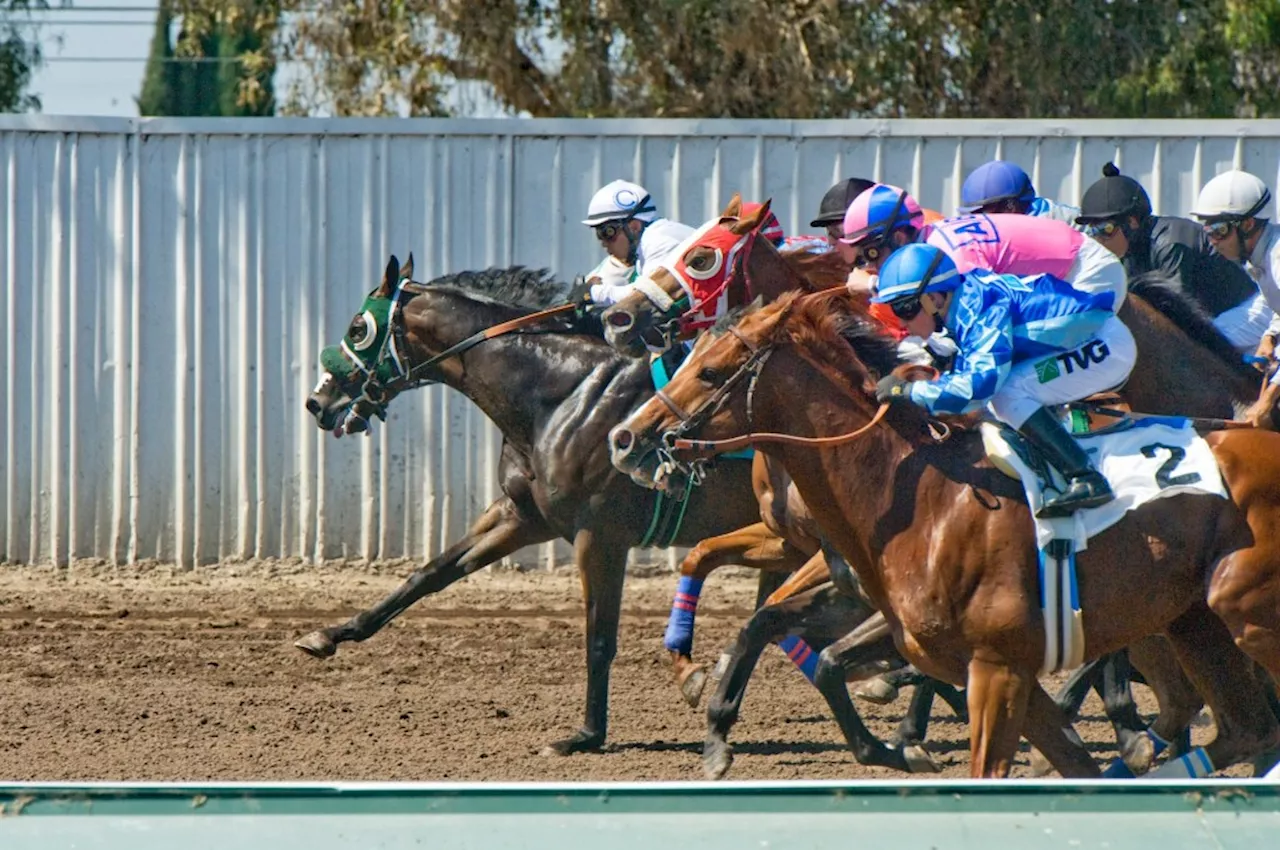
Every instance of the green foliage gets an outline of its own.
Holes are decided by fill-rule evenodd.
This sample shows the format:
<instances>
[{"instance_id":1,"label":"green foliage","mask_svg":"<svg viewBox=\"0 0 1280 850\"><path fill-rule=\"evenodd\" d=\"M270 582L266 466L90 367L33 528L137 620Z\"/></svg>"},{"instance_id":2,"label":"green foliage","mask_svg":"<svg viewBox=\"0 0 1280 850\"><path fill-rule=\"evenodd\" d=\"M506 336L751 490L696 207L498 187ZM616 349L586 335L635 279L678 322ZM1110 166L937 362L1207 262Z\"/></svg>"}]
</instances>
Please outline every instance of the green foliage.
<instances>
[{"instance_id":1,"label":"green foliage","mask_svg":"<svg viewBox=\"0 0 1280 850\"><path fill-rule=\"evenodd\" d=\"M41 64L43 57L38 35L38 29L31 21L29 11L49 8L45 0L1 0L0 5L0 112L18 112L41 109L41 103L38 96L28 91L33 73Z\"/></svg>"},{"instance_id":2,"label":"green foliage","mask_svg":"<svg viewBox=\"0 0 1280 850\"><path fill-rule=\"evenodd\" d=\"M890 0L284 0L254 3L256 42L246 45L244 56L299 63L304 70L284 99L285 112L348 115L442 115L458 108L449 98L460 82L474 83L508 112L538 116L658 116L778 118L885 117L1207 117L1280 115L1280 0ZM176 0L192 26L216 24L224 0ZM290 27L279 28L280 13L289 14Z\"/></svg>"},{"instance_id":3,"label":"green foliage","mask_svg":"<svg viewBox=\"0 0 1280 850\"><path fill-rule=\"evenodd\" d=\"M275 63L261 55L264 40L270 40L271 19L260 20L248 12L257 10L225 4L203 16L182 16L182 29L175 42L170 33L177 13L171 4L163 2L159 9L142 87L137 103L141 115L213 116L271 115L275 108L272 84Z\"/></svg>"}]
</instances>

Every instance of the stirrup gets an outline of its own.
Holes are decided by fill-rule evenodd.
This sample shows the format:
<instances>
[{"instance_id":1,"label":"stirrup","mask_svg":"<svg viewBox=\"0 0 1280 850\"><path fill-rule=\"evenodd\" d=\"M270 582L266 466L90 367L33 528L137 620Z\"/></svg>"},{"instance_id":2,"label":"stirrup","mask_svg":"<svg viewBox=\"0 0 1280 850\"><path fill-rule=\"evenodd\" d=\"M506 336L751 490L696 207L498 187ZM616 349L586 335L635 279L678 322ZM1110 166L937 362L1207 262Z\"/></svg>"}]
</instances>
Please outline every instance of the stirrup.
<instances>
[{"instance_id":1,"label":"stirrup","mask_svg":"<svg viewBox=\"0 0 1280 850\"><path fill-rule=\"evenodd\" d=\"M1106 479L1099 473L1093 470L1070 479L1068 488L1061 494L1045 502L1036 514L1036 518L1047 519L1066 517L1079 510L1098 507L1114 500L1115 494Z\"/></svg>"}]
</instances>

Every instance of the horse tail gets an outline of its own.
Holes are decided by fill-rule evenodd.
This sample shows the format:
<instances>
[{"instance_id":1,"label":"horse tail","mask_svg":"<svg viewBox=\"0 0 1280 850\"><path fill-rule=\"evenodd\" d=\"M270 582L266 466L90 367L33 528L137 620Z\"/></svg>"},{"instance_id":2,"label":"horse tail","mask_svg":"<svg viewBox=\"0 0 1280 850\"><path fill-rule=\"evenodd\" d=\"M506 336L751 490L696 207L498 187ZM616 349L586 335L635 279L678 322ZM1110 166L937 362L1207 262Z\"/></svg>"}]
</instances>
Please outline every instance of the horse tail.
<instances>
[{"instance_id":1,"label":"horse tail","mask_svg":"<svg viewBox=\"0 0 1280 850\"><path fill-rule=\"evenodd\" d=\"M1191 339L1215 355L1226 364L1233 373L1252 382L1257 382L1258 372L1244 361L1241 355L1213 323L1211 316L1184 293L1170 277L1155 270L1140 273L1129 278L1128 289L1130 295L1136 295L1172 322Z\"/></svg>"}]
</instances>

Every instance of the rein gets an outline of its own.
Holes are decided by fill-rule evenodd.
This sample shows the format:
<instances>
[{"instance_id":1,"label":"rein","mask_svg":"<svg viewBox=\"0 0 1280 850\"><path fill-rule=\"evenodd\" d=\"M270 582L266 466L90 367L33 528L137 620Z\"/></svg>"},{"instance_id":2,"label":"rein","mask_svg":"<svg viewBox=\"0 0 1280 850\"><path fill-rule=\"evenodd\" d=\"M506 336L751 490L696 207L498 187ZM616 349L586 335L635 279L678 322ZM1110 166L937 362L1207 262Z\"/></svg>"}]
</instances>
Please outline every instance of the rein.
<instances>
[{"instance_id":1,"label":"rein","mask_svg":"<svg viewBox=\"0 0 1280 850\"><path fill-rule=\"evenodd\" d=\"M752 444L769 443L803 446L817 448L838 446L855 441L881 422L890 407L889 402L883 402L869 422L860 428L844 434L825 437L804 437L772 432L754 432L732 438L711 441L680 438L669 439L669 449L716 453L720 453L736 450Z\"/></svg>"},{"instance_id":2,"label":"rein","mask_svg":"<svg viewBox=\"0 0 1280 850\"><path fill-rule=\"evenodd\" d=\"M436 355L410 369L405 376L405 381L412 381L419 372L424 371L446 360L463 353L484 341L536 324L544 319L574 310L579 305L571 302L503 322L478 332L453 345Z\"/></svg>"}]
</instances>

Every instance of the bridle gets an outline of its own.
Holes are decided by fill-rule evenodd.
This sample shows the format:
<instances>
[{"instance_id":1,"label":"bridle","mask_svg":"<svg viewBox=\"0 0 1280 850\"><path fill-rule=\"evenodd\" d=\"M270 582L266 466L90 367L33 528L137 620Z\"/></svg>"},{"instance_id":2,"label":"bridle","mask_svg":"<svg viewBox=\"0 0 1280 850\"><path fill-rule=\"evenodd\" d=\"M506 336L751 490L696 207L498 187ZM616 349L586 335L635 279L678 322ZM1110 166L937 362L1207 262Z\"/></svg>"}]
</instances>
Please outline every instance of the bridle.
<instances>
[{"instance_id":1,"label":"bridle","mask_svg":"<svg viewBox=\"0 0 1280 850\"><path fill-rule=\"evenodd\" d=\"M421 376L442 362L460 355L483 342L536 324L546 319L575 310L579 305L570 302L503 322L477 332L418 364L408 365L408 341L402 318L402 306L414 297L427 291L424 286L405 279L397 286L388 315L388 331L373 365L367 368L355 358L356 365L364 372L365 378L360 387L360 394L351 402L343 427L345 433L369 432L373 415L385 422L387 406L392 398L404 391L437 383L435 379ZM395 373L394 386L382 382L376 374L387 363Z\"/></svg>"},{"instance_id":2,"label":"bridle","mask_svg":"<svg viewBox=\"0 0 1280 850\"><path fill-rule=\"evenodd\" d=\"M697 304L693 304L687 291L674 300L663 292L660 300L646 288L636 287L657 310L656 319L641 337L649 351L660 353L669 349L679 341L714 325L718 317L704 315L696 319L693 314L703 308L713 306L740 274L747 293L745 303L750 303L756 290L746 260L760 231L759 225L738 240L730 250L724 278L715 289ZM683 285L687 283L674 269L666 268ZM651 333L657 333L657 343L652 342Z\"/></svg>"}]
</instances>

